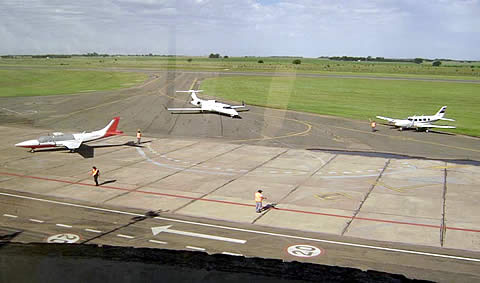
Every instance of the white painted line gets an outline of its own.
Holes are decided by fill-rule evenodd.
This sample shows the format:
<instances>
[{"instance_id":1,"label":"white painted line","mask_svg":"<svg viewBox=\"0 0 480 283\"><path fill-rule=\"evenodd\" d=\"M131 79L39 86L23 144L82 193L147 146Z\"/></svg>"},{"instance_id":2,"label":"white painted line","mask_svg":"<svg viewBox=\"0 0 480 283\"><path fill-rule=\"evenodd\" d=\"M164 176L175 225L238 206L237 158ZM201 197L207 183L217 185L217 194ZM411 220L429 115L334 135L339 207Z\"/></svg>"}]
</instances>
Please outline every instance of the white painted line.
<instances>
[{"instance_id":1,"label":"white painted line","mask_svg":"<svg viewBox=\"0 0 480 283\"><path fill-rule=\"evenodd\" d=\"M84 230L88 232L98 233L102 233L102 231L91 229L87 229L89 228L85 229Z\"/></svg>"},{"instance_id":2,"label":"white painted line","mask_svg":"<svg viewBox=\"0 0 480 283\"><path fill-rule=\"evenodd\" d=\"M218 236L206 234L191 232L172 229L169 228L173 225L168 225L164 226L154 227L151 228L153 235L156 235L163 232L165 233L169 233L186 236L195 237L213 240L223 241L241 244L245 244L246 240L237 239Z\"/></svg>"},{"instance_id":3,"label":"white painted line","mask_svg":"<svg viewBox=\"0 0 480 283\"><path fill-rule=\"evenodd\" d=\"M287 171L283 173L287 174L292 174L292 172L290 171Z\"/></svg>"},{"instance_id":4,"label":"white painted line","mask_svg":"<svg viewBox=\"0 0 480 283\"><path fill-rule=\"evenodd\" d=\"M44 223L44 221L36 219L30 219L28 220L34 222L39 223Z\"/></svg>"},{"instance_id":5,"label":"white painted line","mask_svg":"<svg viewBox=\"0 0 480 283\"><path fill-rule=\"evenodd\" d=\"M232 253L228 252L222 252L222 254L234 256L243 256L243 254Z\"/></svg>"},{"instance_id":6,"label":"white painted line","mask_svg":"<svg viewBox=\"0 0 480 283\"><path fill-rule=\"evenodd\" d=\"M357 173L362 173L362 171L354 171Z\"/></svg>"},{"instance_id":7,"label":"white painted line","mask_svg":"<svg viewBox=\"0 0 480 283\"><path fill-rule=\"evenodd\" d=\"M351 174L353 172L345 171L342 173L347 174Z\"/></svg>"},{"instance_id":8,"label":"white painted line","mask_svg":"<svg viewBox=\"0 0 480 283\"><path fill-rule=\"evenodd\" d=\"M16 218L19 216L8 214L3 214L3 216L12 218Z\"/></svg>"},{"instance_id":9,"label":"white painted line","mask_svg":"<svg viewBox=\"0 0 480 283\"><path fill-rule=\"evenodd\" d=\"M61 224L56 224L56 226L67 228L72 228L72 226L71 225Z\"/></svg>"},{"instance_id":10,"label":"white painted line","mask_svg":"<svg viewBox=\"0 0 480 283\"><path fill-rule=\"evenodd\" d=\"M128 239L132 239L136 237L133 236L121 234L117 234L117 237L127 238Z\"/></svg>"},{"instance_id":11,"label":"white painted line","mask_svg":"<svg viewBox=\"0 0 480 283\"><path fill-rule=\"evenodd\" d=\"M186 246L186 248L194 250L203 251L205 251L205 248L196 247L192 246Z\"/></svg>"},{"instance_id":12,"label":"white painted line","mask_svg":"<svg viewBox=\"0 0 480 283\"><path fill-rule=\"evenodd\" d=\"M330 172L327 173L329 174L336 174L338 172L332 171Z\"/></svg>"},{"instance_id":13,"label":"white painted line","mask_svg":"<svg viewBox=\"0 0 480 283\"><path fill-rule=\"evenodd\" d=\"M150 240L148 241L152 243L163 244L167 244L167 242L160 241L154 240Z\"/></svg>"},{"instance_id":14,"label":"white painted line","mask_svg":"<svg viewBox=\"0 0 480 283\"><path fill-rule=\"evenodd\" d=\"M338 245L349 246L370 249L394 252L427 256L475 262L480 262L480 258L475 258L456 256L442 254L423 252L411 250L389 248L378 246L358 244L346 242L334 241L313 238L296 236L292 235L266 232L232 227L209 224L162 217L155 217L155 219L166 221L189 224L201 226L236 231L278 237L310 241L326 243ZM108 212L132 216L145 216L142 214L134 213L117 210L108 209L97 207L76 204L31 197L0 192L0 195L13 197L22 199L26 199L55 204L74 207L99 211Z\"/></svg>"}]
</instances>

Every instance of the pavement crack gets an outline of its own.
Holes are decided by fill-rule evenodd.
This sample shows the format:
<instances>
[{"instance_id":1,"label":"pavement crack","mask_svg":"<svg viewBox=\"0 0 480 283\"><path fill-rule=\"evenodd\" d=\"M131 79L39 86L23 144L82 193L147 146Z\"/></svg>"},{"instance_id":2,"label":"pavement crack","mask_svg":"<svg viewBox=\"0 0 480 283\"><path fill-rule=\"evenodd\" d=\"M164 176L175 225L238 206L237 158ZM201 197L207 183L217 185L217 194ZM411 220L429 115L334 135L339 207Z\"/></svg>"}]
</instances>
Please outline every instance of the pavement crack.
<instances>
[{"instance_id":1,"label":"pavement crack","mask_svg":"<svg viewBox=\"0 0 480 283\"><path fill-rule=\"evenodd\" d=\"M173 213L174 213L183 208L191 204L200 199L202 199L218 190L223 187L244 176L254 170L273 160L277 158L281 155L288 151L289 150L285 150L266 161L243 173L238 175L220 186L209 192L196 199L192 200L180 207L174 210ZM235 148L235 149L245 146L243 145L242 146Z\"/></svg>"},{"instance_id":2,"label":"pavement crack","mask_svg":"<svg viewBox=\"0 0 480 283\"><path fill-rule=\"evenodd\" d=\"M372 185L357 209L355 210L353 215L350 219L346 224L343 230L340 235L343 236L348 230L352 222L353 222L360 211L363 205L368 198L371 193L383 175L385 171L389 165L392 159L388 159L384 166L383 170L380 173L377 177L375 181Z\"/></svg>"},{"instance_id":3,"label":"pavement crack","mask_svg":"<svg viewBox=\"0 0 480 283\"><path fill-rule=\"evenodd\" d=\"M329 159L329 160L325 162L322 159L322 163L323 163L319 168L315 170L306 178L298 184L289 192L281 199L276 202L275 205L275 206L279 204L289 196L293 193L309 179L333 160L339 155L334 155L334 156ZM262 213L251 222L251 224L254 224L261 218L271 210L268 210L264 213Z\"/></svg>"},{"instance_id":4,"label":"pavement crack","mask_svg":"<svg viewBox=\"0 0 480 283\"><path fill-rule=\"evenodd\" d=\"M446 235L447 226L446 225L446 203L447 183L447 162L445 162L444 175L443 186L442 205L442 220L440 232L440 244L443 248Z\"/></svg>"}]
</instances>

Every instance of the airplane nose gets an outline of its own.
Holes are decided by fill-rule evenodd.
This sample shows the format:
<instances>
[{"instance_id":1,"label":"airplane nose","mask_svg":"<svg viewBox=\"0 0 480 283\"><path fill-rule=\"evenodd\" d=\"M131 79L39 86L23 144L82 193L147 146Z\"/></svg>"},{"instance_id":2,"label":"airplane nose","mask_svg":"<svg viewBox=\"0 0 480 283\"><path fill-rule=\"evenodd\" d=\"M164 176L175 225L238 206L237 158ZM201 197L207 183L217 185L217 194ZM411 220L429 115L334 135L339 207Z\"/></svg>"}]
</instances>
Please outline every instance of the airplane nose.
<instances>
[{"instance_id":1,"label":"airplane nose","mask_svg":"<svg viewBox=\"0 0 480 283\"><path fill-rule=\"evenodd\" d=\"M16 147L28 147L35 146L39 145L39 144L38 140L29 140L27 141L26 141L15 144Z\"/></svg>"}]
</instances>

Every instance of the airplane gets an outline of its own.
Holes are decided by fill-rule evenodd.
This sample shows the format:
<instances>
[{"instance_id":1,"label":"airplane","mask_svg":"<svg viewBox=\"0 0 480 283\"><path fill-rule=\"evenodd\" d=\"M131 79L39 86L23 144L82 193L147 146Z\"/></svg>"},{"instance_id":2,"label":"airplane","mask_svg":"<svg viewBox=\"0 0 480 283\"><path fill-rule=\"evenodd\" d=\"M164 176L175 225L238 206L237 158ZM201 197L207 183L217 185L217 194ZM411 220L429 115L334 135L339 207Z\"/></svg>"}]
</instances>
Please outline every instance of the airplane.
<instances>
[{"instance_id":1,"label":"airplane","mask_svg":"<svg viewBox=\"0 0 480 283\"><path fill-rule=\"evenodd\" d=\"M451 129L456 128L455 126L437 125L431 123L441 120L448 121L455 121L454 119L444 118L446 111L447 106L443 106L435 115L431 115L411 116L406 119L397 119L380 116L376 116L377 118L382 119L388 121L389 124L399 128L400 132L404 129L410 129L412 128L418 131L425 129L426 132L428 132L430 128L436 128Z\"/></svg>"},{"instance_id":2,"label":"airplane","mask_svg":"<svg viewBox=\"0 0 480 283\"><path fill-rule=\"evenodd\" d=\"M202 92L202 90L190 90L186 91L176 91L181 92L191 93L192 100L190 103L199 107L195 108L167 108L168 111L177 112L187 111L190 112L214 112L229 116L233 118L241 118L237 111L248 111L248 110L243 102L242 105L234 106L227 104L215 101L216 100L205 100L199 99L195 93Z\"/></svg>"},{"instance_id":3,"label":"airplane","mask_svg":"<svg viewBox=\"0 0 480 283\"><path fill-rule=\"evenodd\" d=\"M116 129L119 123L120 117L114 117L107 126L102 129L91 132L87 132L70 134L66 134L59 132L55 132L51 135L46 136L42 136L37 139L24 141L14 145L17 147L31 148L30 152L34 152L38 148L66 147L71 152L75 152L76 148L77 149L81 147L82 143L100 139L112 136L123 134L123 132Z\"/></svg>"}]
</instances>

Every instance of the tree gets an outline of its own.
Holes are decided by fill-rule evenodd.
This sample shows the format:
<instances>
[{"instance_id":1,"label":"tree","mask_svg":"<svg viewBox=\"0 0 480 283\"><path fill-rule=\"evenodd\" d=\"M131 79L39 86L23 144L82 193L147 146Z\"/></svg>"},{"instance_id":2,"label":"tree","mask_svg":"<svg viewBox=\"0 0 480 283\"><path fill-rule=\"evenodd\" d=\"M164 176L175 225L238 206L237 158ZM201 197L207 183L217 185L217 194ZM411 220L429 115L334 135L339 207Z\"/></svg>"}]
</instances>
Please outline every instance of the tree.
<instances>
[{"instance_id":1,"label":"tree","mask_svg":"<svg viewBox=\"0 0 480 283\"><path fill-rule=\"evenodd\" d=\"M189 62L193 62L191 61L194 59L190 58L186 60Z\"/></svg>"},{"instance_id":2,"label":"tree","mask_svg":"<svg viewBox=\"0 0 480 283\"><path fill-rule=\"evenodd\" d=\"M258 63L264 63L264 61L262 60L258 60Z\"/></svg>"},{"instance_id":3,"label":"tree","mask_svg":"<svg viewBox=\"0 0 480 283\"><path fill-rule=\"evenodd\" d=\"M212 52L209 56L209 58L220 58L220 54L216 53L218 54L213 54Z\"/></svg>"},{"instance_id":4,"label":"tree","mask_svg":"<svg viewBox=\"0 0 480 283\"><path fill-rule=\"evenodd\" d=\"M291 62L294 64L301 64L301 60L300 59L296 59Z\"/></svg>"},{"instance_id":5,"label":"tree","mask_svg":"<svg viewBox=\"0 0 480 283\"><path fill-rule=\"evenodd\" d=\"M433 62L432 65L433 66L435 66L436 67L441 65L441 61L437 60Z\"/></svg>"},{"instance_id":6,"label":"tree","mask_svg":"<svg viewBox=\"0 0 480 283\"><path fill-rule=\"evenodd\" d=\"M230 57L226 55L227 56L222 57L225 59L228 59Z\"/></svg>"},{"instance_id":7,"label":"tree","mask_svg":"<svg viewBox=\"0 0 480 283\"><path fill-rule=\"evenodd\" d=\"M414 61L414 63L419 64L423 63L423 59L421 58L415 58Z\"/></svg>"}]
</instances>

